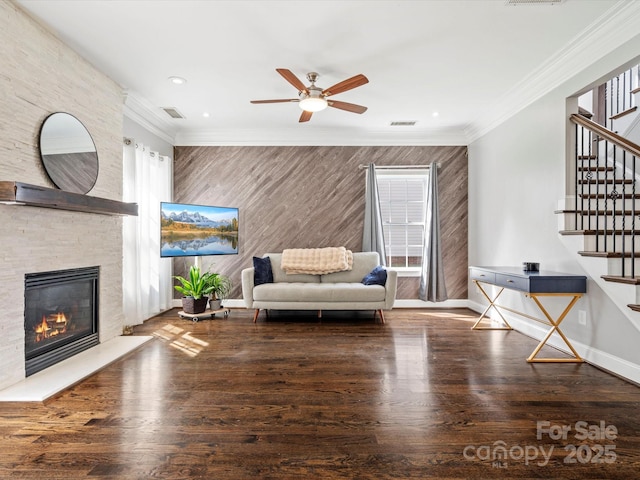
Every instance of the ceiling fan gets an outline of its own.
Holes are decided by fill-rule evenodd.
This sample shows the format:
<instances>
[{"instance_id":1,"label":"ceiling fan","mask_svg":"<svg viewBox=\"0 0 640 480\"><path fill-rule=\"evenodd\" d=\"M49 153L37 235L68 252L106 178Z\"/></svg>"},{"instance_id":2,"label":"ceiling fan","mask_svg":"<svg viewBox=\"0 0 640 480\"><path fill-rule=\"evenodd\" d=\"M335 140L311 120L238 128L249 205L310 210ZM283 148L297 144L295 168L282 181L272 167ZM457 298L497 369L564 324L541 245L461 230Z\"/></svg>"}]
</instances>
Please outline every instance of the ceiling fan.
<instances>
[{"instance_id":1,"label":"ceiling fan","mask_svg":"<svg viewBox=\"0 0 640 480\"><path fill-rule=\"evenodd\" d=\"M315 72L308 73L306 77L311 84L307 88L290 70L279 68L275 70L298 90L298 98L266 100L252 100L251 103L255 104L274 103L297 102L303 111L298 122L306 122L310 120L313 113L324 109L328 106L354 113L363 114L367 109L367 107L345 102L337 101L327 98L329 97L352 89L368 83L367 77L361 74L352 77L336 84L329 88L323 90L315 85L319 74Z\"/></svg>"}]
</instances>

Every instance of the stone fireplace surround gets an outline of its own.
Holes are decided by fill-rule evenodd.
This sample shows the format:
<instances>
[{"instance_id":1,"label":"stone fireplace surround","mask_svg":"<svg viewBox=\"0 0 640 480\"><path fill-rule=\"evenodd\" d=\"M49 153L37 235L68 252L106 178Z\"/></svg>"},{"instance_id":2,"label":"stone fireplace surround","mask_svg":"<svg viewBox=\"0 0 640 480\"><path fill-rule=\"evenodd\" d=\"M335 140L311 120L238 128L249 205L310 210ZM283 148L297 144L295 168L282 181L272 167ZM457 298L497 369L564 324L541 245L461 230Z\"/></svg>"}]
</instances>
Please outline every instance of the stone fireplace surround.
<instances>
[{"instance_id":1,"label":"stone fireplace surround","mask_svg":"<svg viewBox=\"0 0 640 480\"><path fill-rule=\"evenodd\" d=\"M24 274L39 272L96 266L100 268L99 300L99 313L100 320L99 333L100 342L104 343L122 334L124 319L122 311L122 221L120 217L23 206L0 205L0 220L4 227L0 235L5 249L3 263L5 270L0 275L0 286L7 294L0 297L0 390L25 380L24 293Z\"/></svg>"},{"instance_id":2,"label":"stone fireplace surround","mask_svg":"<svg viewBox=\"0 0 640 480\"><path fill-rule=\"evenodd\" d=\"M0 89L4 94L0 122L3 132L0 138L0 180L21 182L52 188L41 164L38 147L38 133L43 120L53 112L66 111L82 121L93 137L99 157L99 176L89 195L118 201L122 200L123 167L122 161L123 111L122 88L75 52L11 2L0 2L0 56L3 60L3 71L0 77ZM2 269L0 273L0 310L0 389L5 396L22 388L32 391L31 383L47 376L61 363L26 378L24 360L24 275L30 273L96 266L100 268L99 345L73 357L72 362L89 364L83 357L92 355L98 358L104 350L117 350L118 343L127 343L137 337L122 337L124 318L122 307L122 218L117 216L58 210L46 208L0 204L0 243L2 247ZM90 373L85 372L74 374L73 384ZM102 358L99 363L105 364L112 360ZM50 380L45 378L40 384L47 385Z\"/></svg>"},{"instance_id":3,"label":"stone fireplace surround","mask_svg":"<svg viewBox=\"0 0 640 480\"><path fill-rule=\"evenodd\" d=\"M5 250L4 271L0 273L0 283L8 294L0 297L0 401L41 401L79 381L150 339L150 337L122 337L124 319L122 309L122 219L118 216L104 215L0 204L0 219L5 227L0 233ZM25 373L24 290L25 273L98 266L100 270L99 291L99 332L100 344L73 357L28 377Z\"/></svg>"}]
</instances>

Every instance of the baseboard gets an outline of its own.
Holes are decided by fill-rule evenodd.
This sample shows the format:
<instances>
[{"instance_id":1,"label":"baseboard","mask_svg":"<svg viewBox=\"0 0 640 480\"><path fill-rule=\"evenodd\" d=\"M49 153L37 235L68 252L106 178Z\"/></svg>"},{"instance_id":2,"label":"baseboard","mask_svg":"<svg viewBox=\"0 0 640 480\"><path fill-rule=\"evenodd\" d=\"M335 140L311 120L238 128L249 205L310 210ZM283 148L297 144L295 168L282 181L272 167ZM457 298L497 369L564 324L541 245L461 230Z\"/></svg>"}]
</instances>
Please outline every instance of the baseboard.
<instances>
[{"instance_id":1,"label":"baseboard","mask_svg":"<svg viewBox=\"0 0 640 480\"><path fill-rule=\"evenodd\" d=\"M442 302L427 302L416 299L397 299L392 308L435 308L439 309L446 308L468 308L469 300L465 299L453 299ZM228 308L246 308L243 299L227 299L223 301L223 305ZM179 308L182 306L181 299L173 299L173 306Z\"/></svg>"},{"instance_id":2,"label":"baseboard","mask_svg":"<svg viewBox=\"0 0 640 480\"><path fill-rule=\"evenodd\" d=\"M468 308L469 300L465 299L452 299L441 302L428 302L417 299L396 299L392 308L420 308L435 309L458 308Z\"/></svg>"},{"instance_id":3,"label":"baseboard","mask_svg":"<svg viewBox=\"0 0 640 480\"><path fill-rule=\"evenodd\" d=\"M243 299L227 299L223 301L223 303L224 307L231 308L246 308L245 304Z\"/></svg>"},{"instance_id":4,"label":"baseboard","mask_svg":"<svg viewBox=\"0 0 640 480\"><path fill-rule=\"evenodd\" d=\"M240 299L227 299L223 301L223 306L229 308L245 308L244 300ZM172 299L172 306L175 308L182 308L182 303L181 299Z\"/></svg>"}]
</instances>

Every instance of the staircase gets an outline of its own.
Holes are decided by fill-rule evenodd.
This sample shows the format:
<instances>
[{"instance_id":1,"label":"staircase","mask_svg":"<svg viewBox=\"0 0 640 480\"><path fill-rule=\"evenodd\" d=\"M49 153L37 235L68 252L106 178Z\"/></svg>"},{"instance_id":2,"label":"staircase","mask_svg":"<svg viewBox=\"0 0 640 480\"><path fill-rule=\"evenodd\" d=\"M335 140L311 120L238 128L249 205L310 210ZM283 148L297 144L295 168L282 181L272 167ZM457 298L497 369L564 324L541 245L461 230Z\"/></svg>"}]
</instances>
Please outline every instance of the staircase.
<instances>
[{"instance_id":1,"label":"staircase","mask_svg":"<svg viewBox=\"0 0 640 480\"><path fill-rule=\"evenodd\" d=\"M640 113L637 106L640 102L640 89L638 85L639 70L637 65L594 90L593 113L581 107L578 114L571 115L570 120L575 126L575 162L573 166L573 194L568 201L568 207L557 211L560 216L560 234L566 246L577 253L579 261L594 281L620 306L628 306L623 312L630 318L639 319L631 312L640 312L640 229Z\"/></svg>"}]
</instances>

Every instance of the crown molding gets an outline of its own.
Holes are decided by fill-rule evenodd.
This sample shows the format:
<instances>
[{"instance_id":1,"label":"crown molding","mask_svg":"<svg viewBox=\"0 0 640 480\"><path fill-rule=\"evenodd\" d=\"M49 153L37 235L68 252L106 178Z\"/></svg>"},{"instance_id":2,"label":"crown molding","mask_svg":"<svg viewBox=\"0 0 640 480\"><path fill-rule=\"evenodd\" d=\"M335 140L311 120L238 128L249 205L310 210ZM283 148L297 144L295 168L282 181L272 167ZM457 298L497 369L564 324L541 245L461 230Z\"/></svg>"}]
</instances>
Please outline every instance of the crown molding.
<instances>
[{"instance_id":1,"label":"crown molding","mask_svg":"<svg viewBox=\"0 0 640 480\"><path fill-rule=\"evenodd\" d=\"M125 91L123 94L123 104L124 102L123 114L127 117L158 137L174 146L177 130L177 128L164 118L160 116L159 109L153 106L141 96L131 91Z\"/></svg>"},{"instance_id":2,"label":"crown molding","mask_svg":"<svg viewBox=\"0 0 640 480\"><path fill-rule=\"evenodd\" d=\"M467 139L460 129L414 130L404 132L383 130L375 131L363 131L351 129L323 128L303 131L294 128L265 130L261 129L245 129L207 130L187 132L179 132L176 136L174 145L179 146L330 146L452 146L467 145Z\"/></svg>"},{"instance_id":3,"label":"crown molding","mask_svg":"<svg viewBox=\"0 0 640 480\"><path fill-rule=\"evenodd\" d=\"M508 119L560 85L588 66L593 64L612 51L638 35L638 24L640 24L640 2L633 2L621 0L580 33L567 45L550 58L525 79L514 86L497 102L492 109L474 121L464 132L470 144L492 130Z\"/></svg>"}]
</instances>

